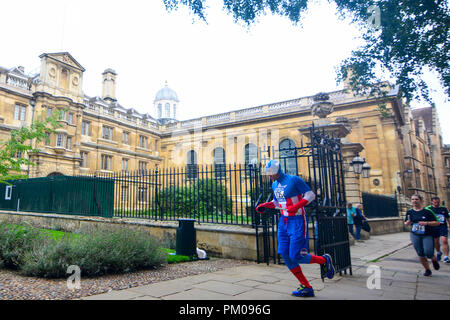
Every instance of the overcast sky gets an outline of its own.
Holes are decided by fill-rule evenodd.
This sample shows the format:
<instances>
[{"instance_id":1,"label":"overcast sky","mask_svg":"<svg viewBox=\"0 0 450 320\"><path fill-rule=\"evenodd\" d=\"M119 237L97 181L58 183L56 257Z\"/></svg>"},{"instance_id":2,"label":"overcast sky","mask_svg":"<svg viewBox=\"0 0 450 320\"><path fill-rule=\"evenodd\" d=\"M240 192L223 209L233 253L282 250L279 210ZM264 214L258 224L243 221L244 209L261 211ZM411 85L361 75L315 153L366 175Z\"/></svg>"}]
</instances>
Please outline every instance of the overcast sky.
<instances>
[{"instance_id":1,"label":"overcast sky","mask_svg":"<svg viewBox=\"0 0 450 320\"><path fill-rule=\"evenodd\" d=\"M157 91L163 87L165 82L177 92L180 102L178 111L180 120L292 99L315 94L319 92L343 89L335 80L335 68L359 43L357 29L346 22L337 19L333 6L325 3L312 5L301 26L295 26L285 18L267 15L249 29L236 23L221 8L222 1L209 1L206 23L189 14L185 8L170 13L166 12L162 0L143 1L133 0L80 0L76 1L60 0L16 0L2 2L2 34L0 56L0 66L7 68L23 65L26 73L39 72L40 54L67 51L86 69L83 78L83 91L90 96L101 96L102 72L109 67L118 72L116 94L119 103L126 107L154 115L153 102ZM431 76L427 79L436 90L434 96L439 115L445 143L450 143L450 126L445 125L450 117L450 106L437 80ZM414 107L428 105L415 102Z\"/></svg>"}]
</instances>

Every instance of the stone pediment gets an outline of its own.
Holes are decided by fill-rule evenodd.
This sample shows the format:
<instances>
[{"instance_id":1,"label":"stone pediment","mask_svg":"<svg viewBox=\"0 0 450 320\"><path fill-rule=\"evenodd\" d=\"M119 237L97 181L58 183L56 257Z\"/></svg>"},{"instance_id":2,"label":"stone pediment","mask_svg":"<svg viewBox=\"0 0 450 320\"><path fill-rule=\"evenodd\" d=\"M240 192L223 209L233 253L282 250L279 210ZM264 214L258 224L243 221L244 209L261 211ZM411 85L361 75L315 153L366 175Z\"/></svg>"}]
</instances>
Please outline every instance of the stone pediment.
<instances>
[{"instance_id":1,"label":"stone pediment","mask_svg":"<svg viewBox=\"0 0 450 320\"><path fill-rule=\"evenodd\" d=\"M73 67L83 72L86 70L67 52L62 52L60 53L45 53L39 56L40 58L45 57L55 60L62 63Z\"/></svg>"},{"instance_id":2,"label":"stone pediment","mask_svg":"<svg viewBox=\"0 0 450 320\"><path fill-rule=\"evenodd\" d=\"M22 70L18 67L15 67L11 69L8 72L8 74L21 77L24 78L28 78Z\"/></svg>"}]
</instances>

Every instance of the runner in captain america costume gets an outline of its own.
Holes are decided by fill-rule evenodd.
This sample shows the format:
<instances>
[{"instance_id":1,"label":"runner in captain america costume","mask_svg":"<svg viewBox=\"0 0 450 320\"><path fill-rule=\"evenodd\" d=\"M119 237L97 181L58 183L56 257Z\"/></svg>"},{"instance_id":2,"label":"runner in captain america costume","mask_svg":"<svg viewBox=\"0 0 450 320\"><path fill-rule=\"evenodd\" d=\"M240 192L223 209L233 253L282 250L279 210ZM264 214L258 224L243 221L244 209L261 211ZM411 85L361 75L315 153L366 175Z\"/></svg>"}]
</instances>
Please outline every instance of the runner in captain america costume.
<instances>
[{"instance_id":1,"label":"runner in captain america costume","mask_svg":"<svg viewBox=\"0 0 450 320\"><path fill-rule=\"evenodd\" d=\"M292 292L293 295L303 297L314 297L314 291L303 273L299 264L308 264L315 263L323 265L325 269L327 278L332 279L334 276L334 269L330 255L317 256L309 254L308 225L304 207L315 199L315 195L307 184L299 177L282 173L280 163L276 160L271 160L265 167L265 174L270 176L271 180L273 181L272 186L274 201L263 203L257 206L256 211L260 213L266 208L279 209L282 217L279 222L278 229L278 253L281 254L286 265L293 274L300 281L300 286L297 290Z\"/></svg>"}]
</instances>

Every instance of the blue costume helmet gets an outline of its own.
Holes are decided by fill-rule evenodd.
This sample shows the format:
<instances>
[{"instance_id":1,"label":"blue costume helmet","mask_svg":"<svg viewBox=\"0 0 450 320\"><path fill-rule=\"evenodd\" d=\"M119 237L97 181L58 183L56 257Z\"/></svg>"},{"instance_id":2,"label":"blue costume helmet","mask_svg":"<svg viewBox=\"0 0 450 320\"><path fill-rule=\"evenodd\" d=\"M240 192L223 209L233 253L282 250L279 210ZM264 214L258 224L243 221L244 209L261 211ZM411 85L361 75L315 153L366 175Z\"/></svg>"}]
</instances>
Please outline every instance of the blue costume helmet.
<instances>
[{"instance_id":1,"label":"blue costume helmet","mask_svg":"<svg viewBox=\"0 0 450 320\"><path fill-rule=\"evenodd\" d=\"M279 161L275 160L270 160L266 165L264 169L264 174L267 175L275 175L279 173L280 175L282 172L281 167Z\"/></svg>"}]
</instances>

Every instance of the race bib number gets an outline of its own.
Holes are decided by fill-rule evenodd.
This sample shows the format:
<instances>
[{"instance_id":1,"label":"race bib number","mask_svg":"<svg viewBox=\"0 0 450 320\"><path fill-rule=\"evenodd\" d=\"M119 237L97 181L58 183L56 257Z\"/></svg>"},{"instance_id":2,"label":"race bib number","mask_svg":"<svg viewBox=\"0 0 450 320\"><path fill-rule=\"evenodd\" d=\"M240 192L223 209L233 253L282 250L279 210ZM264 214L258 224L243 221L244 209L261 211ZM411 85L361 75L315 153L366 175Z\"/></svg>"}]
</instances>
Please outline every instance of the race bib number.
<instances>
[{"instance_id":1,"label":"race bib number","mask_svg":"<svg viewBox=\"0 0 450 320\"><path fill-rule=\"evenodd\" d=\"M286 186L284 186L278 185L280 186L276 187L274 191L275 195L275 196L279 202L286 202L284 191Z\"/></svg>"},{"instance_id":2,"label":"race bib number","mask_svg":"<svg viewBox=\"0 0 450 320\"><path fill-rule=\"evenodd\" d=\"M412 229L411 231L416 234L423 234L421 235L425 234L425 226L422 226L417 223L415 223L412 225Z\"/></svg>"},{"instance_id":3,"label":"race bib number","mask_svg":"<svg viewBox=\"0 0 450 320\"><path fill-rule=\"evenodd\" d=\"M445 223L445 216L443 215L437 215L438 218L441 224Z\"/></svg>"},{"instance_id":4,"label":"race bib number","mask_svg":"<svg viewBox=\"0 0 450 320\"><path fill-rule=\"evenodd\" d=\"M284 186L280 184L275 188L274 193L276 198L278 202L281 206L282 208L286 208L285 188L286 186L285 184Z\"/></svg>"}]
</instances>

